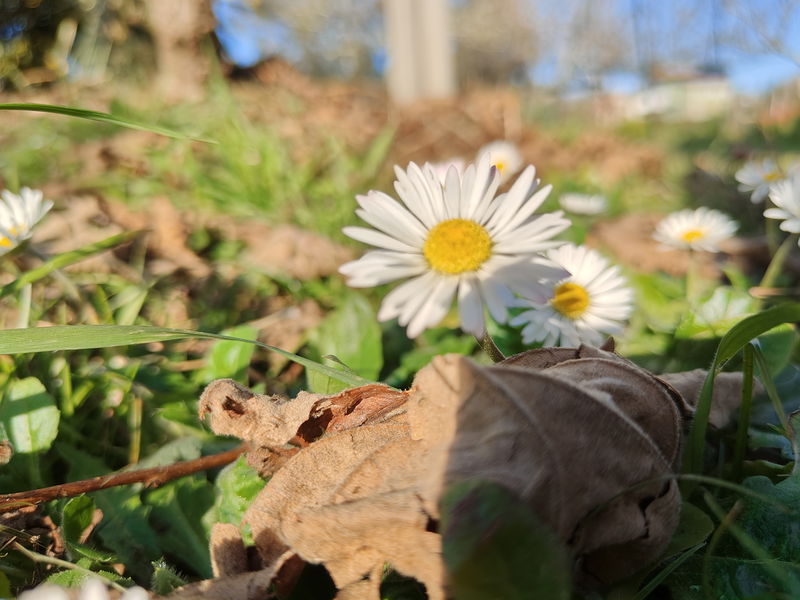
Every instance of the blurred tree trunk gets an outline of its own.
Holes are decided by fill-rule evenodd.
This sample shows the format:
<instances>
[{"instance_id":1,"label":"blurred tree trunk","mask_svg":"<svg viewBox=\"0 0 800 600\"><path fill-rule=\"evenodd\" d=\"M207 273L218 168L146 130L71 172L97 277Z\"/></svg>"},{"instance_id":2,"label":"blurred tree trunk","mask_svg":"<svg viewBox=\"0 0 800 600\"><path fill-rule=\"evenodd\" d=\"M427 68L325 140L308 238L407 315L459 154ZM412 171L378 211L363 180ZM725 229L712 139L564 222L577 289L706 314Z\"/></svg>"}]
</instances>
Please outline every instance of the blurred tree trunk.
<instances>
[{"instance_id":1,"label":"blurred tree trunk","mask_svg":"<svg viewBox=\"0 0 800 600\"><path fill-rule=\"evenodd\" d=\"M208 35L213 30L215 22L212 13L210 0L145 0L148 14L149 29L154 41L158 69L155 84L156 90L166 101L198 101L204 97L205 86L210 70L210 61Z\"/></svg>"},{"instance_id":2,"label":"blurred tree trunk","mask_svg":"<svg viewBox=\"0 0 800 600\"><path fill-rule=\"evenodd\" d=\"M389 93L394 103L403 104L423 99L447 97L456 94L454 63L449 8L446 0L383 0L386 42L389 58L389 63L386 74Z\"/></svg>"}]
</instances>

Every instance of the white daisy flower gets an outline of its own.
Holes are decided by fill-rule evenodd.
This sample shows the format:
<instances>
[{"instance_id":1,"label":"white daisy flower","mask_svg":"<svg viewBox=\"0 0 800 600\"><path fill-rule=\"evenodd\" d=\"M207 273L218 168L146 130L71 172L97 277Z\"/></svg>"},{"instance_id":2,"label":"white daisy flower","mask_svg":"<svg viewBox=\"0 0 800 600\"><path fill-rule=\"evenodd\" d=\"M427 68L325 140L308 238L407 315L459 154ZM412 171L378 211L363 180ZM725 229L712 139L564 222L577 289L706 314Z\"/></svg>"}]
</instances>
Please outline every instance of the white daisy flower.
<instances>
[{"instance_id":1,"label":"white daisy flower","mask_svg":"<svg viewBox=\"0 0 800 600\"><path fill-rule=\"evenodd\" d=\"M775 207L764 210L764 217L772 219L780 219L784 221L778 226L783 230L792 233L800 233L800 171L795 171L789 178L778 182L771 186L769 196Z\"/></svg>"},{"instance_id":2,"label":"white daisy flower","mask_svg":"<svg viewBox=\"0 0 800 600\"><path fill-rule=\"evenodd\" d=\"M619 333L632 310L633 294L624 277L619 274L619 267L613 266L597 252L586 247L568 244L546 252L548 258L571 273L569 277L559 282L547 302L543 303L526 299L518 300L515 305L530 308L510 320L511 325L525 325L522 331L523 343L542 342L545 347L559 345L573 347L582 343L599 346L607 336Z\"/></svg>"},{"instance_id":3,"label":"white daisy flower","mask_svg":"<svg viewBox=\"0 0 800 600\"><path fill-rule=\"evenodd\" d=\"M0 255L7 253L32 235L32 229L52 207L53 203L48 200L44 200L42 191L23 187L18 195L6 190L0 192L1 199L0 204Z\"/></svg>"},{"instance_id":4,"label":"white daisy flower","mask_svg":"<svg viewBox=\"0 0 800 600\"><path fill-rule=\"evenodd\" d=\"M444 184L446 180L448 170L451 166L456 169L457 173L462 174L466 166L463 158L453 158L448 160L434 163L431 164L436 173L440 183Z\"/></svg>"},{"instance_id":5,"label":"white daisy flower","mask_svg":"<svg viewBox=\"0 0 800 600\"><path fill-rule=\"evenodd\" d=\"M720 211L703 207L694 210L688 209L671 214L659 223L653 236L658 241L667 246L684 249L701 250L712 252L718 252L720 243L732 237L738 228L738 224Z\"/></svg>"},{"instance_id":6,"label":"white daisy flower","mask_svg":"<svg viewBox=\"0 0 800 600\"><path fill-rule=\"evenodd\" d=\"M49 583L45 583L23 592L18 596L19 600L70 600L74 598L78 600L110 600L107 586L99 578L87 578L78 591L73 588L66 588ZM132 587L127 589L120 595L115 595L121 600L147 600L150 596L147 591L140 587Z\"/></svg>"},{"instance_id":7,"label":"white daisy flower","mask_svg":"<svg viewBox=\"0 0 800 600\"><path fill-rule=\"evenodd\" d=\"M492 164L496 167L500 175L500 183L502 184L511 178L522 167L524 162L521 153L515 144L507 141L498 140L489 143L483 146L478 152L479 157L488 153L491 157Z\"/></svg>"},{"instance_id":8,"label":"white daisy flower","mask_svg":"<svg viewBox=\"0 0 800 600\"><path fill-rule=\"evenodd\" d=\"M358 259L339 268L353 287L369 287L405 278L412 278L387 294L377 315L380 320L398 319L412 338L442 320L449 310L454 297L458 298L461 326L466 331L480 336L484 330L484 304L497 322L504 322L515 293L535 298L546 298L550 284L566 275L564 270L551 264L538 253L564 243L551 239L570 225L561 212L533 215L552 189L549 185L535 192L539 182L531 165L522 173L507 193L494 197L500 180L486 154L474 165L470 165L462 175L450 167L444 184L440 183L432 165L426 163L422 168L411 162L405 171L395 166L395 188L403 204L381 192L373 191L357 198L360 208L356 213L376 229L345 227L344 233L354 239L378 247Z\"/></svg>"},{"instance_id":9,"label":"white daisy flower","mask_svg":"<svg viewBox=\"0 0 800 600\"><path fill-rule=\"evenodd\" d=\"M560 206L565 210L574 214L589 215L597 215L603 213L607 208L607 201L605 197L601 195L593 195L578 193L564 193L559 199Z\"/></svg>"},{"instance_id":10,"label":"white daisy flower","mask_svg":"<svg viewBox=\"0 0 800 600\"><path fill-rule=\"evenodd\" d=\"M752 192L750 200L754 203L761 203L767 197L771 185L785 178L785 175L774 161L770 159L766 159L761 161L751 161L747 163L735 173L735 178L740 184L738 189L743 192Z\"/></svg>"}]
</instances>

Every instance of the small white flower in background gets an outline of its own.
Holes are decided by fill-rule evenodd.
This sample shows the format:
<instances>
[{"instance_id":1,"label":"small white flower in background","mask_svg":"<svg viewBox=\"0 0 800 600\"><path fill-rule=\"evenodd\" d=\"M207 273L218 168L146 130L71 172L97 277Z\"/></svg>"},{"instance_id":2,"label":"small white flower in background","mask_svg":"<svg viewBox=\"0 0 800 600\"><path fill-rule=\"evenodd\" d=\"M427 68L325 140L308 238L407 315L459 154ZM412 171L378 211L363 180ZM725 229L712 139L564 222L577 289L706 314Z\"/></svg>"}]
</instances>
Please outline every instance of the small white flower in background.
<instances>
[{"instance_id":1,"label":"small white flower in background","mask_svg":"<svg viewBox=\"0 0 800 600\"><path fill-rule=\"evenodd\" d=\"M587 215L597 215L603 213L607 208L607 201L605 197L601 195L593 195L578 193L564 193L559 199L560 206L565 210L574 214Z\"/></svg>"},{"instance_id":2,"label":"small white flower in background","mask_svg":"<svg viewBox=\"0 0 800 600\"><path fill-rule=\"evenodd\" d=\"M515 144L507 141L493 141L483 146L478 152L479 157L485 154L490 154L492 164L496 167L500 175L500 184L504 183L522 168L524 162L521 153Z\"/></svg>"},{"instance_id":3,"label":"small white flower in background","mask_svg":"<svg viewBox=\"0 0 800 600\"><path fill-rule=\"evenodd\" d=\"M586 247L569 244L547 251L546 257L572 274L556 285L550 298L546 303L520 299L514 305L530 308L510 320L512 326L524 325L522 335L524 343L542 342L545 347L558 345L574 347L582 343L600 346L607 336L619 333L632 312L633 292L627 285L627 281L619 272L619 267L613 266L597 252Z\"/></svg>"},{"instance_id":4,"label":"small white flower in background","mask_svg":"<svg viewBox=\"0 0 800 600\"><path fill-rule=\"evenodd\" d=\"M762 203L767 196L771 185L783 179L785 175L774 161L770 159L765 159L760 161L752 161L748 162L740 169L736 172L735 177L740 184L738 189L743 192L752 192L750 200L754 203Z\"/></svg>"},{"instance_id":5,"label":"small white flower in background","mask_svg":"<svg viewBox=\"0 0 800 600\"><path fill-rule=\"evenodd\" d=\"M31 237L33 228L54 205L50 200L43 200L43 193L39 190L33 190L24 186L18 195L6 190L0 192L2 199L0 203L0 255L4 254L15 248L23 241Z\"/></svg>"},{"instance_id":6,"label":"small white flower in background","mask_svg":"<svg viewBox=\"0 0 800 600\"><path fill-rule=\"evenodd\" d=\"M456 169L457 173L462 174L465 168L465 161L461 158L454 158L449 160L432 163L432 167L436 173L439 180L443 184L445 183L448 171L451 166Z\"/></svg>"},{"instance_id":7,"label":"small white flower in background","mask_svg":"<svg viewBox=\"0 0 800 600\"><path fill-rule=\"evenodd\" d=\"M74 598L81 600L109 600L108 588L103 582L95 578L88 578L77 591L73 588L65 588L57 585L46 583L21 593L17 600L70 600ZM147 591L140 587L127 588L119 597L120 600L146 600L150 597Z\"/></svg>"},{"instance_id":8,"label":"small white flower in background","mask_svg":"<svg viewBox=\"0 0 800 600\"><path fill-rule=\"evenodd\" d=\"M468 166L461 176L455 169L449 169L445 183L440 182L432 165L426 163L422 168L411 162L406 170L395 167L396 177L395 188L403 204L376 190L357 198L360 207L356 214L375 228L347 227L342 231L349 237L376 247L358 260L343 265L340 269L353 287L369 287L411 277L383 299L378 318L383 321L397 317L412 338L441 321L450 309L453 298L457 296L462 329L481 336L485 327L484 304L497 322L504 322L515 293L544 300L553 282L567 275L565 271L549 263L538 253L563 243L551 239L570 225L561 212L537 215L533 214L550 192L551 185L535 192L538 184L532 165L522 173L507 193L494 197L500 180L487 155L481 155L477 164Z\"/></svg>"},{"instance_id":9,"label":"small white flower in background","mask_svg":"<svg viewBox=\"0 0 800 600\"><path fill-rule=\"evenodd\" d=\"M780 229L792 233L800 233L800 171L795 171L790 178L776 183L771 187L769 196L775 207L766 209L763 214L767 218L784 220L779 224Z\"/></svg>"},{"instance_id":10,"label":"small white flower in background","mask_svg":"<svg viewBox=\"0 0 800 600\"><path fill-rule=\"evenodd\" d=\"M755 300L750 294L727 287L717 287L711 297L695 309L694 317L697 322L713 328L721 328L723 333L737 321L753 313L755 306Z\"/></svg>"},{"instance_id":11,"label":"small white flower in background","mask_svg":"<svg viewBox=\"0 0 800 600\"><path fill-rule=\"evenodd\" d=\"M662 220L657 226L653 238L665 245L683 249L702 250L710 252L719 252L719 244L733 236L738 228L738 224L722 212L704 207L693 210L687 209L671 214Z\"/></svg>"}]
</instances>

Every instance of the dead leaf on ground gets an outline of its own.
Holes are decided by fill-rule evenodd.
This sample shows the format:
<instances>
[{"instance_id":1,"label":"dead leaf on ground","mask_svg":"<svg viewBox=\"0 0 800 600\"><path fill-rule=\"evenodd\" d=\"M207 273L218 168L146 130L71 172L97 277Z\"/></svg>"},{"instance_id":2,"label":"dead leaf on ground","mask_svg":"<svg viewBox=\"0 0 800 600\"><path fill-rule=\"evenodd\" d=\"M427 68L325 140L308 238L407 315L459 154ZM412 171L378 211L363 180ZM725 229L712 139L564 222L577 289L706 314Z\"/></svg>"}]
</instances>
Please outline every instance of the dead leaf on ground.
<instances>
[{"instance_id":1,"label":"dead leaf on ground","mask_svg":"<svg viewBox=\"0 0 800 600\"><path fill-rule=\"evenodd\" d=\"M187 244L189 230L184 216L167 197L160 196L152 198L145 210L135 210L120 203L107 202L104 207L113 220L128 230L148 230L150 233L149 246L160 260L151 261L149 266L155 275L169 275L179 268L185 269L194 278L204 278L211 274L211 267L191 250Z\"/></svg>"},{"instance_id":2,"label":"dead leaf on ground","mask_svg":"<svg viewBox=\"0 0 800 600\"><path fill-rule=\"evenodd\" d=\"M227 379L211 383L201 398L200 411L217 434L233 434L250 442L254 454L270 452L283 456L271 465L277 470L244 515L266 570L274 574L276 562L291 552L310 563L324 564L339 590L337 598L376 599L384 563L424 584L431 600L446 597L446 579L441 554L439 503L445 488L460 481L478 479L499 483L515 493L569 547L575 560L575 578L584 585L603 586L626 577L659 559L679 520L680 498L673 474L680 462L681 440L702 380L694 375L664 376L673 386L611 352L585 346L577 349L545 349L526 352L493 366L480 366L460 355L439 356L418 373L411 391L399 392L378 384L355 388L330 397L303 393L293 400L260 396ZM243 566L241 540L234 529L218 527L210 543L223 583ZM227 600L256 598L245 593ZM724 385L741 386L734 378ZM232 561L221 557L231 551Z\"/></svg>"}]
</instances>

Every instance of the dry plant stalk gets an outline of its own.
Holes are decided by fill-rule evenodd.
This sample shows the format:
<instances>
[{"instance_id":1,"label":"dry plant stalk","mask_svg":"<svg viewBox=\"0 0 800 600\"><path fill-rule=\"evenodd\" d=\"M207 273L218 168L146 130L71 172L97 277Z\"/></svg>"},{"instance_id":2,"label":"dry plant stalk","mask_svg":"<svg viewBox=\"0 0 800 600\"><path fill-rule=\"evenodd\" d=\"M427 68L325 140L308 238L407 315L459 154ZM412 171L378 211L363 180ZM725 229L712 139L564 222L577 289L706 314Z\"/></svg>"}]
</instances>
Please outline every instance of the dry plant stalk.
<instances>
[{"instance_id":1,"label":"dry plant stalk","mask_svg":"<svg viewBox=\"0 0 800 600\"><path fill-rule=\"evenodd\" d=\"M229 379L212 382L201 397L200 415L209 417L214 432L238 436L250 444L249 459L264 474L275 473L243 517L254 537L264 570L248 573L241 537L235 527L219 524L212 533L211 549L216 579L177 590L175 598L197 595L228 600L253 599L291 554L326 567L338 589L338 599L377 599L384 563L424 584L431 600L446 598L446 577L441 556L439 500L447 486L470 478L500 483L515 493L568 546L574 558L575 579L582 585L603 586L623 578L657 560L666 547L679 521L680 499L676 481L669 477L679 466L681 439L703 379L700 372L657 377L609 351L584 346L577 349L540 349L519 354L493 366L480 366L460 355L439 356L418 373L412 389L403 393L381 385L362 386L330 397L303 393L293 400L257 395ZM716 397L715 422L719 425L735 406ZM735 376L717 389L726 397L742 381ZM222 584L237 582L236 592Z\"/></svg>"}]
</instances>

